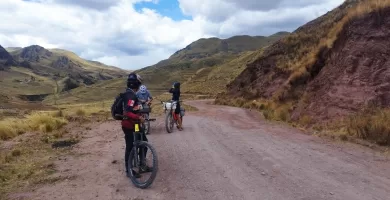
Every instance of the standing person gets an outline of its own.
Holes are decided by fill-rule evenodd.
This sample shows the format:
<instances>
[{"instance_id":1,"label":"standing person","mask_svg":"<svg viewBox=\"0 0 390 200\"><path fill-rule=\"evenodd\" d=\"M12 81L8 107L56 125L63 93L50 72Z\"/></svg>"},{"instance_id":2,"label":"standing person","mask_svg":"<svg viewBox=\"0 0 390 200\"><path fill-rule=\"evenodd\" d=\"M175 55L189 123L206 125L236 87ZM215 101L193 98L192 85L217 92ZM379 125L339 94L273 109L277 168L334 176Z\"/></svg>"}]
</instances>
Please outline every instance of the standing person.
<instances>
[{"instance_id":1,"label":"standing person","mask_svg":"<svg viewBox=\"0 0 390 200\"><path fill-rule=\"evenodd\" d=\"M134 139L133 135L135 131L135 125L139 120L142 124L145 119L140 115L136 112L140 109L139 108L140 103L136 95L136 93L141 85L142 81L141 77L137 74L133 73L130 73L127 80L127 88L123 98L124 106L124 115L128 117L128 119L122 121L121 126L122 124L122 129L125 135L125 141L126 145L125 152L125 166L127 176L129 176L128 161L130 153L133 147L133 139ZM145 161L141 161L141 165L144 165L140 168L145 172L149 172L152 170L146 165ZM138 172L132 171L136 178L140 178L141 176ZM142 140L149 141L144 134ZM145 153L148 151L145 149Z\"/></svg>"},{"instance_id":2,"label":"standing person","mask_svg":"<svg viewBox=\"0 0 390 200\"><path fill-rule=\"evenodd\" d=\"M172 87L169 91L171 94L172 92L172 100L177 102L177 105L175 110L175 114L180 116L181 107L180 102L180 84L179 82L175 82L172 86ZM183 130L182 125L182 117L178 117L178 122L179 124L177 128L181 131Z\"/></svg>"}]
</instances>

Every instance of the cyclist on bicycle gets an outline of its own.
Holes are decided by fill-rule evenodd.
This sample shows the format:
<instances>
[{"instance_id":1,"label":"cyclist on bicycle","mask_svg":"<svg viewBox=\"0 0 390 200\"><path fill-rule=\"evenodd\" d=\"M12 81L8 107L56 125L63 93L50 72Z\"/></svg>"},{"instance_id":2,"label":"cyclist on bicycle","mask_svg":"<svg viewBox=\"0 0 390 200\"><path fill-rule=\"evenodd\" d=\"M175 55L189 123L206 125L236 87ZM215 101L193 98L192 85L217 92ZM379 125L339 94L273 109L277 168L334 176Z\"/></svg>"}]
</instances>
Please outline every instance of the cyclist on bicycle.
<instances>
[{"instance_id":1,"label":"cyclist on bicycle","mask_svg":"<svg viewBox=\"0 0 390 200\"><path fill-rule=\"evenodd\" d=\"M175 108L175 113L176 115L180 115L181 108L180 105L180 84L179 82L175 82L172 86L172 87L169 91L171 94L172 92L172 100L177 102L176 109ZM183 130L182 125L182 118L180 117L178 117L178 122L179 124L177 128L181 131Z\"/></svg>"},{"instance_id":2,"label":"cyclist on bicycle","mask_svg":"<svg viewBox=\"0 0 390 200\"><path fill-rule=\"evenodd\" d=\"M122 120L122 129L125 135L126 148L125 149L125 167L127 176L129 176L128 161L130 153L133 147L133 135L135 131L135 124L139 120L142 124L145 119L140 115L136 112L140 109L139 108L140 103L136 95L136 93L141 85L142 81L141 77L137 74L133 73L130 73L127 80L127 88L123 99L124 105L124 115L128 117L128 120ZM141 161L144 166L142 167L142 171L146 172L150 172L152 170L146 165L145 161ZM133 172L138 179L142 176L134 171ZM144 134L142 140L149 141ZM144 152L147 153L147 147Z\"/></svg>"},{"instance_id":3,"label":"cyclist on bicycle","mask_svg":"<svg viewBox=\"0 0 390 200\"><path fill-rule=\"evenodd\" d=\"M149 91L148 91L146 86L145 85L141 85L139 89L136 94L138 98L141 102L146 104L149 105L150 105L153 99L153 98Z\"/></svg>"}]
</instances>

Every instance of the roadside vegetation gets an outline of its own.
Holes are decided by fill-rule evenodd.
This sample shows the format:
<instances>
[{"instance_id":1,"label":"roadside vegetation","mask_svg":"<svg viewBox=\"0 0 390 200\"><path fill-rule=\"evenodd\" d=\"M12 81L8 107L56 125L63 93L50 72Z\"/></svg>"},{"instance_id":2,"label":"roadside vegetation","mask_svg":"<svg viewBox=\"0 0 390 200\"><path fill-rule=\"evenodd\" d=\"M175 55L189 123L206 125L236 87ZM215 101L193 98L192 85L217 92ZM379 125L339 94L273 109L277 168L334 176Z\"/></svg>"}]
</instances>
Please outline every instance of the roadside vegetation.
<instances>
[{"instance_id":1,"label":"roadside vegetation","mask_svg":"<svg viewBox=\"0 0 390 200\"><path fill-rule=\"evenodd\" d=\"M346 131L349 136L356 137L362 139L371 141L376 143L380 145L386 145L390 146L390 109L377 109L368 109L351 116L346 120Z\"/></svg>"},{"instance_id":2,"label":"roadside vegetation","mask_svg":"<svg viewBox=\"0 0 390 200\"><path fill-rule=\"evenodd\" d=\"M70 178L70 177L55 176L56 167L54 162L60 158L60 156L69 154L69 148L53 149L51 143L47 142L44 135L38 136L29 136L25 135L13 143L7 145L3 144L0 153L0 199L8 199L7 196L10 193L22 191L24 189L38 185L52 183ZM68 135L62 134L64 138ZM54 133L49 135L53 137ZM71 139L62 139L66 141Z\"/></svg>"},{"instance_id":3,"label":"roadside vegetation","mask_svg":"<svg viewBox=\"0 0 390 200\"><path fill-rule=\"evenodd\" d=\"M59 176L55 174L56 170L55 161L71 153L69 150L71 146L79 142L82 138L82 132L90 130L88 123L99 121L105 121L110 119L111 115L109 111L112 101L101 101L103 102L73 104L67 105L58 105L55 110L32 111L30 110L2 110L0 113L1 117L0 124L0 199L7 199L8 194L13 193L42 184L54 183L54 182L72 178ZM74 128L80 129L82 131L75 131Z\"/></svg>"}]
</instances>

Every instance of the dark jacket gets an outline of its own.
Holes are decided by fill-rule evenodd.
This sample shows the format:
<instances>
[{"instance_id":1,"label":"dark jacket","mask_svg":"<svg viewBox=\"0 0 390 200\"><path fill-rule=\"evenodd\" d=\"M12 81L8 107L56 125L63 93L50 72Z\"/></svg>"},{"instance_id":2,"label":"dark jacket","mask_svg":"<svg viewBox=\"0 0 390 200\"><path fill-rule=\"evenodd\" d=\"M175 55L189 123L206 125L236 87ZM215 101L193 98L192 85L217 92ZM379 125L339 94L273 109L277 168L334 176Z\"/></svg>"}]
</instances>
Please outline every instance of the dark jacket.
<instances>
[{"instance_id":1,"label":"dark jacket","mask_svg":"<svg viewBox=\"0 0 390 200\"><path fill-rule=\"evenodd\" d=\"M124 115L125 115L130 119L126 120L122 120L122 127L129 129L134 129L134 125L137 120L139 120L140 115L138 113L136 108L138 107L139 103L139 101L135 93L135 92L130 89L127 89L124 96Z\"/></svg>"},{"instance_id":2,"label":"dark jacket","mask_svg":"<svg viewBox=\"0 0 390 200\"><path fill-rule=\"evenodd\" d=\"M179 101L180 99L180 88L172 88L168 91L171 93L172 93L172 100L175 101Z\"/></svg>"}]
</instances>

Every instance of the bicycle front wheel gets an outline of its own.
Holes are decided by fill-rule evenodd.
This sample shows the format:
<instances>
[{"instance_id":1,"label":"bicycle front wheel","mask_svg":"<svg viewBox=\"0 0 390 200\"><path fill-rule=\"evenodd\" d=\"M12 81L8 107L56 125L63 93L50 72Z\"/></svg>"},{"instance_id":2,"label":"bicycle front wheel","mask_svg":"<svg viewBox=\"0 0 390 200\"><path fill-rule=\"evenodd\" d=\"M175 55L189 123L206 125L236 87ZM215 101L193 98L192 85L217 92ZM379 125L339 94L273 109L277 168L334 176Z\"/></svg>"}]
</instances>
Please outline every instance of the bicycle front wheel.
<instances>
[{"instance_id":1,"label":"bicycle front wheel","mask_svg":"<svg viewBox=\"0 0 390 200\"><path fill-rule=\"evenodd\" d=\"M143 189L148 188L152 184L155 179L157 175L158 169L158 159L156 151L153 146L146 142L142 141L137 144L137 147L132 150L130 154L128 163L130 172L130 178L133 184L137 187ZM139 177L136 176L139 175Z\"/></svg>"},{"instance_id":2,"label":"bicycle front wheel","mask_svg":"<svg viewBox=\"0 0 390 200\"><path fill-rule=\"evenodd\" d=\"M166 121L165 123L167 132L170 133L172 133L173 129L173 117L172 112L169 112L166 116Z\"/></svg>"},{"instance_id":3,"label":"bicycle front wheel","mask_svg":"<svg viewBox=\"0 0 390 200\"><path fill-rule=\"evenodd\" d=\"M144 124L144 128L143 126L145 134L148 135L150 132L150 121L145 121ZM144 116L145 119L149 119L149 117L146 113Z\"/></svg>"}]
</instances>

